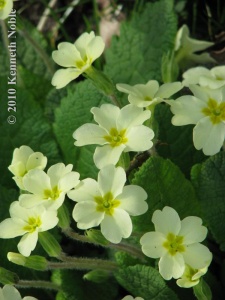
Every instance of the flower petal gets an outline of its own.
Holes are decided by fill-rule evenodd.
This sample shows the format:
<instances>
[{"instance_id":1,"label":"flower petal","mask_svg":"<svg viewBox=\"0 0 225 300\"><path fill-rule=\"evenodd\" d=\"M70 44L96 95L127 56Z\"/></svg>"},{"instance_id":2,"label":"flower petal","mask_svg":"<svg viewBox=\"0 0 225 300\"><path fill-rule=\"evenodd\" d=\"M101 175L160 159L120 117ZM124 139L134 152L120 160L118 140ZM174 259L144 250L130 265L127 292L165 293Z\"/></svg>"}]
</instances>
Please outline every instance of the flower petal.
<instances>
[{"instance_id":1,"label":"flower petal","mask_svg":"<svg viewBox=\"0 0 225 300\"><path fill-rule=\"evenodd\" d=\"M126 174L123 168L121 167L117 167L117 168L113 165L108 165L103 168L99 171L98 177L99 189L102 195L103 196L109 192L111 192L112 193L114 198L118 195L122 193L123 188L126 181Z\"/></svg>"},{"instance_id":2,"label":"flower petal","mask_svg":"<svg viewBox=\"0 0 225 300\"><path fill-rule=\"evenodd\" d=\"M198 217L192 216L188 216L190 217L187 217L181 221L181 229L179 233L180 236L184 236L184 244L190 244L198 242L202 242L206 237L207 233L207 228L204 226L202 226L202 219Z\"/></svg>"},{"instance_id":3,"label":"flower petal","mask_svg":"<svg viewBox=\"0 0 225 300\"><path fill-rule=\"evenodd\" d=\"M79 184L79 180L80 174L77 172L70 172L62 177L59 182L58 187L59 185L59 190L60 190L66 193L70 190L75 187Z\"/></svg>"},{"instance_id":4,"label":"flower petal","mask_svg":"<svg viewBox=\"0 0 225 300\"><path fill-rule=\"evenodd\" d=\"M105 145L101 147L97 147L94 153L94 162L98 169L100 169L109 164L117 165L115 164L118 162L121 155L126 146L127 145L122 144L119 146L115 147L111 147L111 145Z\"/></svg>"},{"instance_id":5,"label":"flower petal","mask_svg":"<svg viewBox=\"0 0 225 300\"><path fill-rule=\"evenodd\" d=\"M40 169L44 169L46 167L47 163L47 157L46 157L40 152L36 152L32 154L31 154L28 159L27 161L26 168L27 170L36 169L36 168Z\"/></svg>"},{"instance_id":6,"label":"flower petal","mask_svg":"<svg viewBox=\"0 0 225 300\"><path fill-rule=\"evenodd\" d=\"M207 247L199 243L194 243L196 244L193 244L186 246L186 251L182 253L186 264L190 265L191 267L195 269L199 269L203 268L211 262L212 258L212 254Z\"/></svg>"},{"instance_id":7,"label":"flower petal","mask_svg":"<svg viewBox=\"0 0 225 300\"><path fill-rule=\"evenodd\" d=\"M53 60L59 65L63 67L76 67L76 61L81 61L82 59L79 52L74 45L74 44L67 42L63 42L58 45L58 50L54 51L53 50L52 56Z\"/></svg>"},{"instance_id":8,"label":"flower petal","mask_svg":"<svg viewBox=\"0 0 225 300\"><path fill-rule=\"evenodd\" d=\"M124 152L133 151L145 151L149 149L153 146L153 142L151 140L153 139L154 135L154 134L153 130L143 125L138 125L140 126L136 126L129 129L126 135L126 136L128 140L126 144L126 147Z\"/></svg>"},{"instance_id":9,"label":"flower petal","mask_svg":"<svg viewBox=\"0 0 225 300\"><path fill-rule=\"evenodd\" d=\"M164 98L168 98L179 91L183 88L183 84L182 86L181 82L174 82L172 83L166 83L160 86L158 91L155 96L156 97Z\"/></svg>"},{"instance_id":10,"label":"flower petal","mask_svg":"<svg viewBox=\"0 0 225 300\"><path fill-rule=\"evenodd\" d=\"M166 254L162 257L160 258L159 265L159 271L162 276L165 280L170 280L171 278L175 278L175 279L179 278L183 274L185 267L183 256L179 253L175 254L177 255L171 256L170 254Z\"/></svg>"},{"instance_id":11,"label":"flower petal","mask_svg":"<svg viewBox=\"0 0 225 300\"><path fill-rule=\"evenodd\" d=\"M140 215L146 212L148 208L148 204L145 200L147 199L147 194L143 188L139 186L135 185L124 186L122 193L117 196L117 198L120 202L120 208L123 209L128 212L129 215L136 216Z\"/></svg>"},{"instance_id":12,"label":"flower petal","mask_svg":"<svg viewBox=\"0 0 225 300\"><path fill-rule=\"evenodd\" d=\"M78 228L83 229L88 229L99 225L102 221L104 217L104 213L96 210L96 203L92 201L81 201L75 205L72 215L74 219L77 223Z\"/></svg>"},{"instance_id":13,"label":"flower petal","mask_svg":"<svg viewBox=\"0 0 225 300\"><path fill-rule=\"evenodd\" d=\"M6 285L2 288L2 295L0 297L1 300L22 300L21 296L19 292L14 286L8 284Z\"/></svg>"},{"instance_id":14,"label":"flower petal","mask_svg":"<svg viewBox=\"0 0 225 300\"><path fill-rule=\"evenodd\" d=\"M0 238L6 238L4 239L13 238L25 234L25 230L22 228L27 224L21 220L19 225L18 219L17 221L16 221L10 218L3 220L0 224Z\"/></svg>"},{"instance_id":15,"label":"flower petal","mask_svg":"<svg viewBox=\"0 0 225 300\"><path fill-rule=\"evenodd\" d=\"M106 143L106 141L104 138L104 136L108 135L107 131L95 124L87 123L78 128L73 134L73 138L76 139L75 143L73 143L77 146L81 146L93 144L99 144L101 145Z\"/></svg>"},{"instance_id":16,"label":"flower petal","mask_svg":"<svg viewBox=\"0 0 225 300\"><path fill-rule=\"evenodd\" d=\"M120 111L120 110L117 106L110 104L102 104L100 108L96 107L94 107L91 109L91 113L94 115L94 119L100 126L101 127L105 129L109 132L110 132L110 129L115 128L116 128L116 122L118 118Z\"/></svg>"},{"instance_id":17,"label":"flower petal","mask_svg":"<svg viewBox=\"0 0 225 300\"><path fill-rule=\"evenodd\" d=\"M213 155L219 152L222 146L224 141L225 131L225 124L223 123L213 124L210 119L210 117L206 117L202 119L201 119L194 128L193 133L193 140L195 148L198 150L202 149L204 154L207 155Z\"/></svg>"},{"instance_id":18,"label":"flower petal","mask_svg":"<svg viewBox=\"0 0 225 300\"><path fill-rule=\"evenodd\" d=\"M43 197L42 197L38 195L26 194L22 194L21 196L20 194L19 201L20 205L24 208L31 208L37 205L44 204L45 204L47 200L44 200Z\"/></svg>"},{"instance_id":19,"label":"flower petal","mask_svg":"<svg viewBox=\"0 0 225 300\"><path fill-rule=\"evenodd\" d=\"M171 121L173 125L178 126L186 125L191 124L195 124L201 119L204 117L204 113L203 115L202 110L204 107L205 109L206 103L200 99L196 98L197 97L186 95L188 96L182 96L177 99L174 101L171 100L166 102L171 105L171 110L174 115Z\"/></svg>"},{"instance_id":20,"label":"flower petal","mask_svg":"<svg viewBox=\"0 0 225 300\"><path fill-rule=\"evenodd\" d=\"M173 208L166 206L165 206L162 211L158 210L157 210L153 213L152 220L155 226L155 230L164 234L165 235L169 234L167 233L172 233L176 236L179 232L181 227L181 224L180 219L178 214Z\"/></svg>"},{"instance_id":21,"label":"flower petal","mask_svg":"<svg viewBox=\"0 0 225 300\"><path fill-rule=\"evenodd\" d=\"M101 192L100 194L98 183L93 179L89 178L82 180L78 186L77 185L76 189L69 191L67 195L68 195L69 198L77 202L86 201L94 201L94 197L99 196L101 196Z\"/></svg>"},{"instance_id":22,"label":"flower petal","mask_svg":"<svg viewBox=\"0 0 225 300\"><path fill-rule=\"evenodd\" d=\"M24 176L23 181L24 186L28 192L41 196L44 195L44 190L51 190L50 178L49 177L43 170L36 169L32 169L34 170L31 170Z\"/></svg>"},{"instance_id":23,"label":"flower petal","mask_svg":"<svg viewBox=\"0 0 225 300\"><path fill-rule=\"evenodd\" d=\"M39 228L38 229L39 232L41 232L49 230L55 227L58 223L59 219L57 217L57 211L55 210L45 210L41 216L41 224Z\"/></svg>"},{"instance_id":24,"label":"flower petal","mask_svg":"<svg viewBox=\"0 0 225 300\"><path fill-rule=\"evenodd\" d=\"M141 237L140 242L142 246L142 252L147 256L153 258L157 258L161 257L166 254L167 251L165 247L163 247L163 243L165 242L166 238L164 234L157 232L149 232L147 233L146 233Z\"/></svg>"},{"instance_id":25,"label":"flower petal","mask_svg":"<svg viewBox=\"0 0 225 300\"><path fill-rule=\"evenodd\" d=\"M127 238L131 235L132 229L132 223L130 217L126 211L119 209L114 209L114 212L112 216L105 214L105 216L101 224L101 231L104 237L111 242L116 244L120 242L122 238Z\"/></svg>"},{"instance_id":26,"label":"flower petal","mask_svg":"<svg viewBox=\"0 0 225 300\"><path fill-rule=\"evenodd\" d=\"M23 256L28 257L33 250L35 249L38 239L38 234L37 230L33 232L25 234L21 239L18 245L18 249L19 251Z\"/></svg>"},{"instance_id":27,"label":"flower petal","mask_svg":"<svg viewBox=\"0 0 225 300\"><path fill-rule=\"evenodd\" d=\"M105 46L105 44L102 38L103 37L97 36L88 43L86 50L87 57L91 59L91 63L92 62L98 58L103 53Z\"/></svg>"},{"instance_id":28,"label":"flower petal","mask_svg":"<svg viewBox=\"0 0 225 300\"><path fill-rule=\"evenodd\" d=\"M0 10L0 19L3 20L7 18L12 10L13 6L13 1L11 0L7 0L5 5L3 9Z\"/></svg>"},{"instance_id":29,"label":"flower petal","mask_svg":"<svg viewBox=\"0 0 225 300\"><path fill-rule=\"evenodd\" d=\"M54 187L58 185L60 179L64 176L72 171L73 166L74 165L70 164L66 166L62 163L58 163L54 165L53 165L48 169L47 174L50 177L51 187Z\"/></svg>"},{"instance_id":30,"label":"flower petal","mask_svg":"<svg viewBox=\"0 0 225 300\"><path fill-rule=\"evenodd\" d=\"M117 124L117 129L119 130L128 129L129 127L141 125L143 122L150 118L151 114L152 113L148 110L143 110L143 109L131 104L127 105L122 108L118 117Z\"/></svg>"},{"instance_id":31,"label":"flower petal","mask_svg":"<svg viewBox=\"0 0 225 300\"><path fill-rule=\"evenodd\" d=\"M182 75L184 79L182 83L183 83L184 86L189 86L191 84L198 84L201 77L201 76L206 75L210 75L210 72L207 68L203 67L196 67L188 69L185 73L184 71L183 75Z\"/></svg>"},{"instance_id":32,"label":"flower petal","mask_svg":"<svg viewBox=\"0 0 225 300\"><path fill-rule=\"evenodd\" d=\"M55 89L59 89L64 87L73 80L80 76L82 73L82 71L78 69L72 68L69 68L65 69L61 69L57 70L53 76L51 84L57 88Z\"/></svg>"}]
</instances>

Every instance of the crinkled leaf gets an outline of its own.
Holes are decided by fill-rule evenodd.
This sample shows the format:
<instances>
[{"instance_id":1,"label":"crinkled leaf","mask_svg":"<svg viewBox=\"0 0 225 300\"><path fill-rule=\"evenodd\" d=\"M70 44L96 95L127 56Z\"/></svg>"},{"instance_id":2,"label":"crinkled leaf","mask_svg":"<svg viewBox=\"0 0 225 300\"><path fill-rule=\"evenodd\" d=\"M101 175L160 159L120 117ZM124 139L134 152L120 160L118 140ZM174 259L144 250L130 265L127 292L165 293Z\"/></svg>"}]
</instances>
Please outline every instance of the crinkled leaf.
<instances>
[{"instance_id":1,"label":"crinkled leaf","mask_svg":"<svg viewBox=\"0 0 225 300\"><path fill-rule=\"evenodd\" d=\"M192 138L193 127L192 125L182 126L174 126L171 122L172 114L168 105L159 104L161 105L157 105L155 112L155 117L158 123L159 127L159 134L158 139L157 150L160 156L171 159L175 164L179 166L184 173L189 177L191 167L195 164L204 161L205 157L202 151L198 151L194 148L193 143L193 136Z\"/></svg>"},{"instance_id":2,"label":"crinkled leaf","mask_svg":"<svg viewBox=\"0 0 225 300\"><path fill-rule=\"evenodd\" d=\"M149 207L146 213L137 217L132 217L135 225L135 230L144 232L153 230L153 225L151 221L152 215L156 209L161 209L165 206L170 206L176 210L182 219L187 216L193 215L194 216L199 216L199 206L194 189L190 181L187 180L182 173L179 168L170 161L157 156L153 156L148 159L135 174L132 184L136 184L142 186L148 194L148 198L147 200Z\"/></svg>"},{"instance_id":3,"label":"crinkled leaf","mask_svg":"<svg viewBox=\"0 0 225 300\"><path fill-rule=\"evenodd\" d=\"M122 23L120 31L120 36L112 39L111 45L106 54L106 61L105 72L117 83L127 83L131 84L144 83L151 79L161 80L161 61L163 54L172 48L174 41L177 28L176 25L176 17L173 10L173 0L162 0L154 3L147 3L144 7L142 12L137 12L133 14L131 21Z\"/></svg>"},{"instance_id":4,"label":"crinkled leaf","mask_svg":"<svg viewBox=\"0 0 225 300\"><path fill-rule=\"evenodd\" d=\"M39 151L48 157L48 161L49 165L59 162L60 159L56 142L55 142L51 127L45 118L42 110L39 104L35 102L31 93L24 89L18 87L16 90L16 112L12 111L12 110L8 112L7 101L7 84L4 78L1 78L2 85L0 87L0 94L4 100L0 114L1 125L0 126L1 143L0 152L0 166L1 174L0 183L7 186L16 186L11 178L13 175L7 170L11 162L14 149L22 145L26 145L30 147L35 151ZM11 115L16 116L16 124L9 124L6 119Z\"/></svg>"},{"instance_id":5,"label":"crinkled leaf","mask_svg":"<svg viewBox=\"0 0 225 300\"><path fill-rule=\"evenodd\" d=\"M221 250L225 252L225 224L224 220L225 216L225 156L224 151L213 156L208 159L203 163L193 167L192 172L192 178L194 182L199 199L204 221L210 230L214 237L217 243L219 243Z\"/></svg>"},{"instance_id":6,"label":"crinkled leaf","mask_svg":"<svg viewBox=\"0 0 225 300\"><path fill-rule=\"evenodd\" d=\"M115 280L111 277L110 280L104 282L104 284L100 283L99 284L88 281L83 278L84 272L81 272L69 270L56 270L52 278L54 282L60 284L62 291L57 296L57 300L97 300L95 299L102 300L116 300L118 291L117 292L118 287Z\"/></svg>"},{"instance_id":7,"label":"crinkled leaf","mask_svg":"<svg viewBox=\"0 0 225 300\"><path fill-rule=\"evenodd\" d=\"M152 299L157 300L169 300L167 299L173 300L178 299L177 295L168 287L163 279L157 270L149 266L141 265L131 266L122 268L118 271L116 277L119 283L129 292L136 297L138 296L148 300Z\"/></svg>"},{"instance_id":8,"label":"crinkled leaf","mask_svg":"<svg viewBox=\"0 0 225 300\"><path fill-rule=\"evenodd\" d=\"M97 173L97 169L94 164L93 159L93 154L96 146L90 146L76 147L74 144L75 140L72 136L73 132L83 124L93 122L93 116L89 109L95 106L99 106L104 103L109 101L107 98L97 91L90 81L86 80L78 84L74 88L69 90L68 95L62 99L60 107L56 109L54 128L55 133L66 163L73 163L75 169L79 171L83 177L95 177Z\"/></svg>"}]
</instances>

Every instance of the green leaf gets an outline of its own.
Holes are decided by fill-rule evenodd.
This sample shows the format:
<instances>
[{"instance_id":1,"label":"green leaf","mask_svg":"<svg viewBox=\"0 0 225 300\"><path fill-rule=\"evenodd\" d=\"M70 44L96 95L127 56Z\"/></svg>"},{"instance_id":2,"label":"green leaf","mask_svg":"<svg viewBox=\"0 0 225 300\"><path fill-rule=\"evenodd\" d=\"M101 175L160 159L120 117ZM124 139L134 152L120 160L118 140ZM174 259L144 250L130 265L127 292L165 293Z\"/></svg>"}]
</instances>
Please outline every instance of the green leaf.
<instances>
[{"instance_id":1,"label":"green leaf","mask_svg":"<svg viewBox=\"0 0 225 300\"><path fill-rule=\"evenodd\" d=\"M72 135L75 130L83 124L93 122L93 116L90 111L91 108L95 106L99 106L104 103L110 101L106 97L99 93L90 81L86 80L74 86L76 87L69 90L68 95L62 99L60 107L56 109L55 118L55 122L53 126L54 130L56 136L62 152L66 163L72 163L75 169L84 177L95 177L97 173L97 169L94 165L93 158L93 154L96 146L90 146L76 147L74 144L75 141Z\"/></svg>"},{"instance_id":2,"label":"green leaf","mask_svg":"<svg viewBox=\"0 0 225 300\"><path fill-rule=\"evenodd\" d=\"M177 30L176 21L176 17L173 11L173 0L163 0L153 3L147 3L144 7L142 13L135 13L130 21L122 23L119 38L113 37L110 48L106 51L106 61L105 72L117 83L127 83L132 84L145 83L151 79L155 79L161 81L161 62L163 54L172 49L174 44L175 35Z\"/></svg>"},{"instance_id":3,"label":"green leaf","mask_svg":"<svg viewBox=\"0 0 225 300\"><path fill-rule=\"evenodd\" d=\"M117 274L116 277L119 283L129 292L134 296L137 297L137 296L142 297L147 300L153 299L156 300L173 300L178 299L177 295L168 287L163 279L157 270L151 267L143 265L134 265L136 266L131 266L120 269Z\"/></svg>"},{"instance_id":4,"label":"green leaf","mask_svg":"<svg viewBox=\"0 0 225 300\"><path fill-rule=\"evenodd\" d=\"M11 162L14 149L22 145L26 145L30 147L35 151L39 151L48 157L48 164L50 165L59 162L60 159L57 145L54 138L50 124L45 120L44 114L39 104L33 99L33 95L28 91L18 87L16 90L16 112L12 111L8 111L8 96L7 91L8 87L4 78L1 78L0 94L1 94L3 101L0 113L0 118L1 122L0 129L1 140L0 155L0 170L2 175L0 179L0 183L6 186L15 186L14 181L11 179L13 175L7 170ZM9 115L14 115L16 118L16 124L8 124L7 119Z\"/></svg>"},{"instance_id":5,"label":"green leaf","mask_svg":"<svg viewBox=\"0 0 225 300\"><path fill-rule=\"evenodd\" d=\"M119 299L115 296L117 296L117 283L111 278L103 283L99 283L99 284L88 281L83 278L84 273L76 271L68 270L58 270L54 272L53 278L53 282L61 285L62 292L57 295L57 300L97 300L95 299L102 300L114 300Z\"/></svg>"},{"instance_id":6,"label":"green leaf","mask_svg":"<svg viewBox=\"0 0 225 300\"><path fill-rule=\"evenodd\" d=\"M194 148L193 143L193 125L183 126L174 126L171 122L172 114L168 105L158 104L155 110L155 115L154 115L159 126L159 135L158 137L159 141L156 148L160 156L171 159L171 161L178 165L185 174L185 175L189 177L191 167L195 164L204 161L205 157L202 151L198 151Z\"/></svg>"},{"instance_id":7,"label":"green leaf","mask_svg":"<svg viewBox=\"0 0 225 300\"><path fill-rule=\"evenodd\" d=\"M11 43L16 43L16 54L17 72L20 66L30 71L34 74L42 76L46 78L50 78L54 71L53 62L49 54L47 54L47 42L44 38L42 34L32 25L26 20L22 20L22 18L17 14L17 32L8 39L9 40L4 42L10 45L15 45ZM0 39L0 45L1 49L0 58L0 74L8 75L9 65L8 52L7 54L8 49L4 46L3 40ZM6 27L6 35L8 35L8 30ZM0 33L2 33L2 29L0 27ZM19 80L19 73L18 75L18 82Z\"/></svg>"},{"instance_id":8,"label":"green leaf","mask_svg":"<svg viewBox=\"0 0 225 300\"><path fill-rule=\"evenodd\" d=\"M224 223L225 210L225 153L221 152L211 157L204 162L200 165L195 166L192 170L192 178L194 182L199 199L204 221L209 228L215 239L219 244L222 251L225 251L225 221Z\"/></svg>"},{"instance_id":9,"label":"green leaf","mask_svg":"<svg viewBox=\"0 0 225 300\"><path fill-rule=\"evenodd\" d=\"M187 180L177 166L173 164L170 160L166 160L160 157L153 156L146 161L135 174L132 184L135 184L143 187L148 194L148 198L147 200L149 207L148 211L144 214L137 217L133 217L136 231L149 231L153 229L153 225L151 221L152 215L155 210L161 209L165 206L169 206L175 209L178 213L181 219L190 215L199 215L199 207L193 186L190 181Z\"/></svg>"}]
</instances>

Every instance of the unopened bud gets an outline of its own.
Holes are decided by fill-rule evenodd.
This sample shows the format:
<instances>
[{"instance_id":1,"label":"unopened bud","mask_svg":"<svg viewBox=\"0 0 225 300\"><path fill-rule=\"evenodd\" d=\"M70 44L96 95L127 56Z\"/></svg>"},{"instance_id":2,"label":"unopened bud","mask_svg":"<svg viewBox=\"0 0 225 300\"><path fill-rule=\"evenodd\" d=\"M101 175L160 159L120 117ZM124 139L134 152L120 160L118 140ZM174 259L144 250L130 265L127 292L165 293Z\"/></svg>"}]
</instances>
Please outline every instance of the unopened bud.
<instances>
[{"instance_id":1,"label":"unopened bud","mask_svg":"<svg viewBox=\"0 0 225 300\"><path fill-rule=\"evenodd\" d=\"M85 232L87 237L93 242L101 245L108 245L109 243L102 234L101 231L94 229L90 229Z\"/></svg>"},{"instance_id":2,"label":"unopened bud","mask_svg":"<svg viewBox=\"0 0 225 300\"><path fill-rule=\"evenodd\" d=\"M8 284L16 284L19 280L19 278L17 274L10 271L1 267L0 268L0 281L3 285Z\"/></svg>"},{"instance_id":3,"label":"unopened bud","mask_svg":"<svg viewBox=\"0 0 225 300\"><path fill-rule=\"evenodd\" d=\"M83 276L83 278L89 281L96 282L94 283L99 283L103 282L107 280L109 276L109 272L104 270L93 270L89 272Z\"/></svg>"},{"instance_id":4,"label":"unopened bud","mask_svg":"<svg viewBox=\"0 0 225 300\"><path fill-rule=\"evenodd\" d=\"M38 236L38 239L43 248L47 253L49 256L54 257L59 257L62 251L61 247L57 241L54 237L53 235L46 231L44 232L40 232Z\"/></svg>"},{"instance_id":5,"label":"unopened bud","mask_svg":"<svg viewBox=\"0 0 225 300\"><path fill-rule=\"evenodd\" d=\"M19 265L32 269L43 271L47 269L47 261L44 257L35 255L33 256L25 257L22 255L18 253L9 252L7 255L8 260L18 265Z\"/></svg>"}]
</instances>

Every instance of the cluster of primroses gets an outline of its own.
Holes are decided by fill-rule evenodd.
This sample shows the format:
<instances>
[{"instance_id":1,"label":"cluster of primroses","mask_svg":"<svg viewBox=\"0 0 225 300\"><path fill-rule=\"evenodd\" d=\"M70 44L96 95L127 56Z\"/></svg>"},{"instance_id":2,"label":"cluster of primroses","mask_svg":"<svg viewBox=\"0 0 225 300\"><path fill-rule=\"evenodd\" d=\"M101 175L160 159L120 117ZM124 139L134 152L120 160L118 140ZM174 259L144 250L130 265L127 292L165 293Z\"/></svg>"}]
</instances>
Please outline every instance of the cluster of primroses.
<instances>
[{"instance_id":1,"label":"cluster of primroses","mask_svg":"<svg viewBox=\"0 0 225 300\"><path fill-rule=\"evenodd\" d=\"M129 85L120 83L115 86L121 92L128 94L129 104L121 108L112 104L104 104L100 107L95 107L91 109L96 124L85 124L74 131L75 146L82 146L92 144L100 145L95 150L93 160L99 171L97 180L90 178L79 180L79 173L72 170L73 166L60 163L54 165L44 172L48 160L41 152L34 152L29 146L22 146L14 150L13 157L9 170L14 174L13 178L22 192L18 200L13 202L10 207L10 217L0 224L0 238L22 237L18 245L18 250L22 255L27 256L34 250L40 234L55 227L58 222L57 214L65 199L66 195L76 203L72 213L73 218L77 223L77 227L85 230L99 225L104 238L113 243L118 243L124 238L130 237L132 230L132 221L130 216L137 216L145 213L148 208L146 200L148 195L141 186L131 185L125 185L127 178L122 162L127 152L149 151L153 147L154 129L150 128L153 123L155 105L161 102L168 103L174 116L171 122L175 125L196 124L193 135L195 148L203 150L205 154L212 155L218 152L223 144L225 134L224 129L224 107L225 78L223 74L223 67L216 67L210 70L203 68L191 69L184 73L184 82L166 83L160 86L156 80L151 80L144 84ZM146 233L141 237L140 242L144 254L150 257L159 259L159 272L166 281L172 278L178 279L177 284L182 287L190 287L198 284L201 276L205 274L212 259L212 255L208 248L200 243L206 238L207 231L199 217L191 216L181 220L174 209L166 206L161 210L156 210L151 218L156 231ZM55 62L64 68L57 71L52 80L52 84L58 88L62 88L83 73L89 78L98 84L99 80L103 79L102 91L111 90L108 87L104 90L104 77L91 65L102 53L104 49L103 39L92 32L82 34L74 44L65 42L58 45L58 50L53 52L53 58ZM195 96L186 95L174 100L167 99L182 89L183 85L188 86Z\"/></svg>"}]
</instances>

